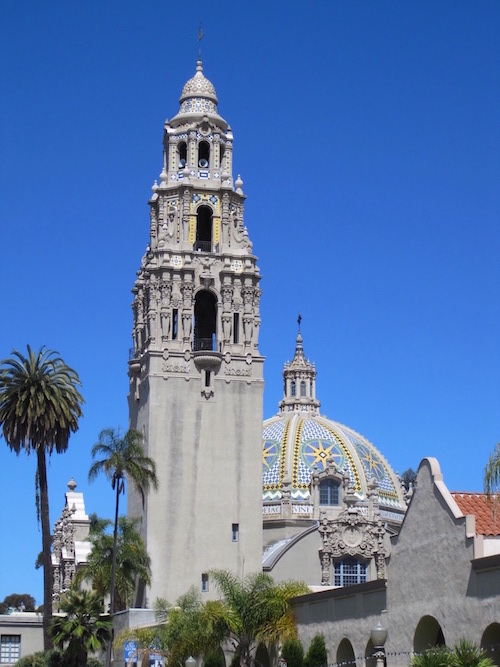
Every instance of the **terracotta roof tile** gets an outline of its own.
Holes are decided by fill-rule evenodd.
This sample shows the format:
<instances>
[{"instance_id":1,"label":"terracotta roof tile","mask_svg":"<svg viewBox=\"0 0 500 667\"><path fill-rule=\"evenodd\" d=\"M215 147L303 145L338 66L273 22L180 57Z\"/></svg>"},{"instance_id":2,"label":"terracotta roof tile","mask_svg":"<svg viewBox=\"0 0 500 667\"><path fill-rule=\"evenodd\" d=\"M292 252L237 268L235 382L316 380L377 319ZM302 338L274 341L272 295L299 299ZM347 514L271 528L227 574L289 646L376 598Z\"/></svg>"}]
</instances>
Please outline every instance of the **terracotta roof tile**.
<instances>
[{"instance_id":1,"label":"terracotta roof tile","mask_svg":"<svg viewBox=\"0 0 500 667\"><path fill-rule=\"evenodd\" d=\"M485 494L452 492L452 495L460 510L465 515L474 515L476 520L475 528L477 534L481 535L494 536L500 535L500 497L492 496L489 500Z\"/></svg>"}]
</instances>

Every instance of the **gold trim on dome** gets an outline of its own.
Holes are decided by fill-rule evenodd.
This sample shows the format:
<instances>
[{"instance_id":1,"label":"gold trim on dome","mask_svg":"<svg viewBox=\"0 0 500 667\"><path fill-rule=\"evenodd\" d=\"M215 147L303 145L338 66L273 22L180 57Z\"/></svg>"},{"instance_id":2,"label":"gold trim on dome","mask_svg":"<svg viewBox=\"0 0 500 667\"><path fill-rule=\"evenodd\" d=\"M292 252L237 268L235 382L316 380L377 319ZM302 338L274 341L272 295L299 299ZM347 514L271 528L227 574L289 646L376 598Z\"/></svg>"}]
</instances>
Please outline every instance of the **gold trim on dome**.
<instances>
[{"instance_id":1,"label":"gold trim on dome","mask_svg":"<svg viewBox=\"0 0 500 667\"><path fill-rule=\"evenodd\" d=\"M286 473L286 466L288 443L288 435L290 427L290 421L287 421L284 429L281 444L280 470L279 477L279 486L281 491L281 485Z\"/></svg>"},{"instance_id":2,"label":"gold trim on dome","mask_svg":"<svg viewBox=\"0 0 500 667\"><path fill-rule=\"evenodd\" d=\"M298 479L298 473L300 457L301 441L302 432L303 430L304 420L300 418L296 431L295 438L293 455L292 478L292 486L297 489L309 489L309 484L299 484Z\"/></svg>"},{"instance_id":3,"label":"gold trim on dome","mask_svg":"<svg viewBox=\"0 0 500 667\"><path fill-rule=\"evenodd\" d=\"M357 491L362 492L362 487L361 480L357 466L348 446L331 428L326 422L322 422L323 425L331 434L342 448L348 460L351 471L354 478L354 490Z\"/></svg>"}]
</instances>

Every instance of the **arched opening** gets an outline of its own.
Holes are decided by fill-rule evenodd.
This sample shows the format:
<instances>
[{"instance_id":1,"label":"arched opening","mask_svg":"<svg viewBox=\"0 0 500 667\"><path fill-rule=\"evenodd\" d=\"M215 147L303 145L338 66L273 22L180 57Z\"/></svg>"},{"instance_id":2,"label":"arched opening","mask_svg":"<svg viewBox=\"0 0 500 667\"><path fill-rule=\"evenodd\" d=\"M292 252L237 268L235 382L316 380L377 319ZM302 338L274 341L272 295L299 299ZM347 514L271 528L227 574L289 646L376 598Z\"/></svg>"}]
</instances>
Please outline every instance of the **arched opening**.
<instances>
[{"instance_id":1,"label":"arched opening","mask_svg":"<svg viewBox=\"0 0 500 667\"><path fill-rule=\"evenodd\" d=\"M434 617L430 616L423 616L419 622L415 631L413 645L413 649L415 653L420 653L436 646L445 646L445 639L440 625Z\"/></svg>"},{"instance_id":2,"label":"arched opening","mask_svg":"<svg viewBox=\"0 0 500 667\"><path fill-rule=\"evenodd\" d=\"M334 586L347 586L356 584L366 582L367 578L367 564L352 557L350 557L334 563Z\"/></svg>"},{"instance_id":3,"label":"arched opening","mask_svg":"<svg viewBox=\"0 0 500 667\"><path fill-rule=\"evenodd\" d=\"M223 167L223 163L225 154L225 147L222 143L220 146L220 151L219 156L220 154L219 162L219 166L222 167Z\"/></svg>"},{"instance_id":4,"label":"arched opening","mask_svg":"<svg viewBox=\"0 0 500 667\"><path fill-rule=\"evenodd\" d=\"M319 501L320 505L333 506L338 506L340 501L339 483L332 479L322 479L319 484Z\"/></svg>"},{"instance_id":5,"label":"arched opening","mask_svg":"<svg viewBox=\"0 0 500 667\"><path fill-rule=\"evenodd\" d=\"M210 207L206 206L200 206L197 211L196 232L195 251L210 252L212 251L212 211Z\"/></svg>"},{"instance_id":6,"label":"arched opening","mask_svg":"<svg viewBox=\"0 0 500 667\"><path fill-rule=\"evenodd\" d=\"M186 142L183 141L179 143L178 148L178 167L179 169L183 169L186 165L187 161L187 146Z\"/></svg>"},{"instance_id":7,"label":"arched opening","mask_svg":"<svg viewBox=\"0 0 500 667\"><path fill-rule=\"evenodd\" d=\"M371 637L366 645L365 652L365 667L376 667L376 659L374 655L375 653L375 648L371 639Z\"/></svg>"},{"instance_id":8,"label":"arched opening","mask_svg":"<svg viewBox=\"0 0 500 667\"><path fill-rule=\"evenodd\" d=\"M300 383L300 396L302 397L306 397L306 383L303 379Z\"/></svg>"},{"instance_id":9,"label":"arched opening","mask_svg":"<svg viewBox=\"0 0 500 667\"><path fill-rule=\"evenodd\" d=\"M261 643L258 647L256 653L255 657L255 661L256 667L270 667L270 660L269 653L265 645Z\"/></svg>"},{"instance_id":10,"label":"arched opening","mask_svg":"<svg viewBox=\"0 0 500 667\"><path fill-rule=\"evenodd\" d=\"M201 141L198 146L198 166L203 169L207 169L209 167L210 157L210 144L205 141Z\"/></svg>"},{"instance_id":11,"label":"arched opening","mask_svg":"<svg viewBox=\"0 0 500 667\"><path fill-rule=\"evenodd\" d=\"M351 642L345 637L340 643L337 652L336 661L338 666L342 665L344 667L351 667L355 665L356 661L353 648Z\"/></svg>"},{"instance_id":12,"label":"arched opening","mask_svg":"<svg viewBox=\"0 0 500 667\"><path fill-rule=\"evenodd\" d=\"M500 665L500 623L495 622L488 626L483 633L480 644L481 648L485 651L486 655L491 658L496 665Z\"/></svg>"},{"instance_id":13,"label":"arched opening","mask_svg":"<svg viewBox=\"0 0 500 667\"><path fill-rule=\"evenodd\" d=\"M217 350L216 333L216 312L217 301L215 295L206 290L202 290L196 294L194 310L194 351L207 350Z\"/></svg>"},{"instance_id":14,"label":"arched opening","mask_svg":"<svg viewBox=\"0 0 500 667\"><path fill-rule=\"evenodd\" d=\"M290 386L290 393L291 397L295 397L296 395L296 384L295 380L292 380Z\"/></svg>"}]
</instances>

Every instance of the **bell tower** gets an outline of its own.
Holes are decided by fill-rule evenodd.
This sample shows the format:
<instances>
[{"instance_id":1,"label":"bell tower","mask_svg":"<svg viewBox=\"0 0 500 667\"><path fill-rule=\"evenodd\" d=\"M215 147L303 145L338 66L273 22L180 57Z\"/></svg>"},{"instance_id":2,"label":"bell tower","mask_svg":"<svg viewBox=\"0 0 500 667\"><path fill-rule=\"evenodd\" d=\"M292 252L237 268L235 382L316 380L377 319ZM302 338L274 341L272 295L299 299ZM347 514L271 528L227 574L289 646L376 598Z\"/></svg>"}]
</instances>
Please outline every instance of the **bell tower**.
<instances>
[{"instance_id":1,"label":"bell tower","mask_svg":"<svg viewBox=\"0 0 500 667\"><path fill-rule=\"evenodd\" d=\"M152 584L148 590L139 590L137 605L152 604L160 595L172 603L192 585L211 597L210 569L226 569L243 576L262 569L262 460L263 358L258 351L260 275L244 221L244 200L241 178L233 179L233 134L227 122L219 115L214 85L204 76L202 62L198 60L195 74L183 87L178 114L164 124L163 163L159 181L154 183L150 202L150 238L133 290L133 347L129 364L130 391L129 398L130 427L143 432L146 453L156 461L160 489L147 495L143 509L141 498L129 487L128 514L141 517L141 527L152 563Z\"/></svg>"}]
</instances>

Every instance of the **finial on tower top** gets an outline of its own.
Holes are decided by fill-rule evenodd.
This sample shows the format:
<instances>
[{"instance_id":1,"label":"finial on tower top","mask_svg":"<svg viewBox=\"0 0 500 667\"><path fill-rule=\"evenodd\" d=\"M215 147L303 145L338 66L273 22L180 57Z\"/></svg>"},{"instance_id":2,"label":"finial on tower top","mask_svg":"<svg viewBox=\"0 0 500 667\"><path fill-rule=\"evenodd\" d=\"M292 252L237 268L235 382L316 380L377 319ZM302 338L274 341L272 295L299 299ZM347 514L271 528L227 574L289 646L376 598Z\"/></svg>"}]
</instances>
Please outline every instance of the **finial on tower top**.
<instances>
[{"instance_id":1,"label":"finial on tower top","mask_svg":"<svg viewBox=\"0 0 500 667\"><path fill-rule=\"evenodd\" d=\"M302 317L300 313L301 312L299 312L297 320L298 325L298 329L300 333L300 327L302 319Z\"/></svg>"}]
</instances>

